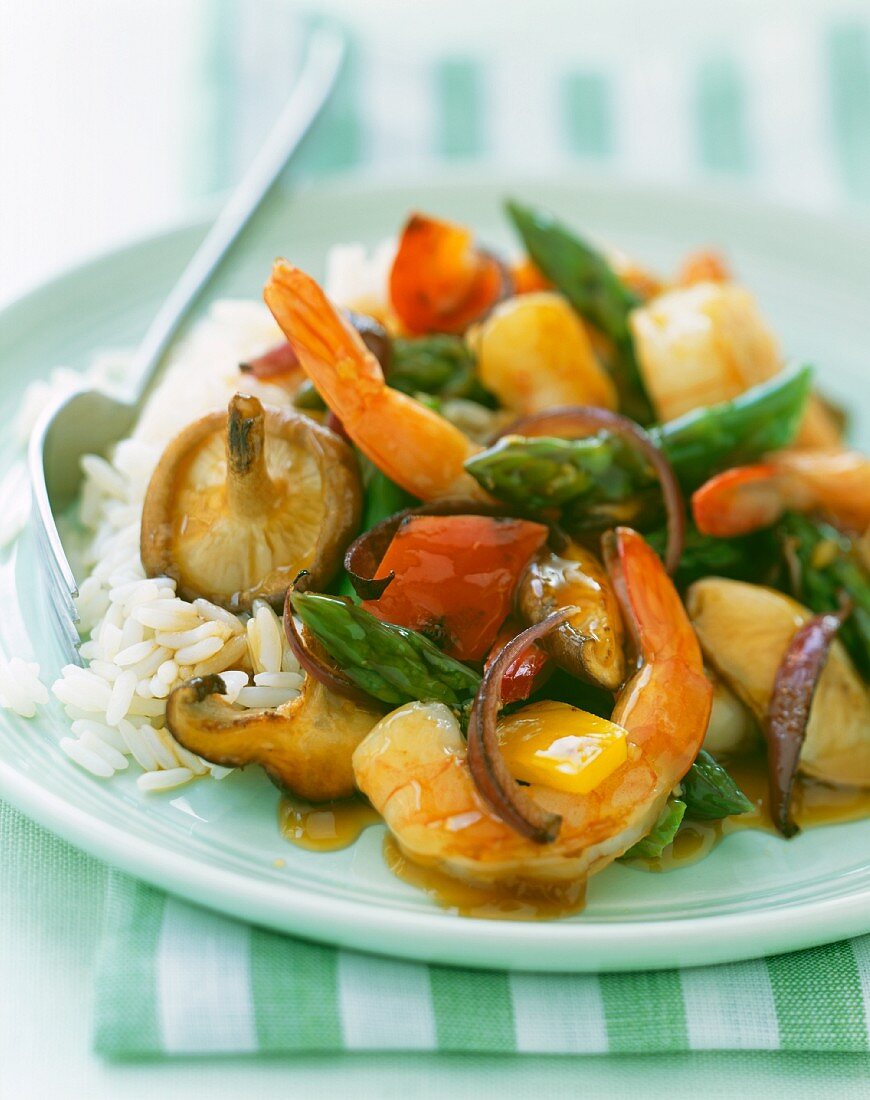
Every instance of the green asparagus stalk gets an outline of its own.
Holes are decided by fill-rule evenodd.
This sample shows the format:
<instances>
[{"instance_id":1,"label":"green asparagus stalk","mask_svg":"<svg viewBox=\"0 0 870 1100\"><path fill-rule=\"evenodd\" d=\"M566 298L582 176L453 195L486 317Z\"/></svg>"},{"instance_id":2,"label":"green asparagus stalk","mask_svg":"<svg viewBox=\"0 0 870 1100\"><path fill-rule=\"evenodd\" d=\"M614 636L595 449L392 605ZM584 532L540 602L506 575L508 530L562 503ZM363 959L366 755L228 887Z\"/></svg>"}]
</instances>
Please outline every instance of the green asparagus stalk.
<instances>
[{"instance_id":1,"label":"green asparagus stalk","mask_svg":"<svg viewBox=\"0 0 870 1100\"><path fill-rule=\"evenodd\" d=\"M666 847L672 843L686 812L686 803L679 799L670 797L663 808L655 824L649 833L624 853L620 860L627 861L638 859L646 860L659 858Z\"/></svg>"},{"instance_id":2,"label":"green asparagus stalk","mask_svg":"<svg viewBox=\"0 0 870 1100\"><path fill-rule=\"evenodd\" d=\"M683 488L690 492L720 470L754 461L765 453L783 448L792 442L799 428L812 387L813 369L804 365L785 370L767 381L749 389L732 400L696 410L652 430L652 434L673 466Z\"/></svg>"},{"instance_id":3,"label":"green asparagus stalk","mask_svg":"<svg viewBox=\"0 0 870 1100\"><path fill-rule=\"evenodd\" d=\"M716 820L729 816L751 812L754 808L752 802L745 796L725 769L707 751L701 750L689 772L682 781L680 797L670 796L652 830L621 857L624 861L659 858L666 847L672 843L685 817L700 820Z\"/></svg>"},{"instance_id":4,"label":"green asparagus stalk","mask_svg":"<svg viewBox=\"0 0 870 1100\"><path fill-rule=\"evenodd\" d=\"M489 493L509 503L522 503L532 508L561 507L576 500L586 506L598 501L622 501L654 484L653 470L623 441L605 433L577 440L507 437L467 461L466 468ZM782 448L794 438L811 388L812 368L791 369L727 402L694 411L678 419L650 429L650 434L672 465L684 491L691 491L717 471L756 459L765 452Z\"/></svg>"},{"instance_id":5,"label":"green asparagus stalk","mask_svg":"<svg viewBox=\"0 0 870 1100\"><path fill-rule=\"evenodd\" d=\"M507 212L529 256L540 270L565 296L578 313L610 338L617 350L617 360L613 365L613 374L619 393L621 410L641 423L650 423L652 410L644 388L634 351L628 321L631 310L640 304L640 300L617 276L604 256L596 249L545 213L512 201L507 203Z\"/></svg>"},{"instance_id":6,"label":"green asparagus stalk","mask_svg":"<svg viewBox=\"0 0 870 1100\"><path fill-rule=\"evenodd\" d=\"M790 589L795 597L815 612L834 610L839 606L839 593L844 592L851 597L854 605L853 611L837 633L864 678L870 680L870 576L852 540L829 525L796 513L787 513L778 526L778 532L789 566Z\"/></svg>"},{"instance_id":7,"label":"green asparagus stalk","mask_svg":"<svg viewBox=\"0 0 870 1100\"><path fill-rule=\"evenodd\" d=\"M462 338L445 334L437 334L414 339L394 338L387 378L391 386L411 395L429 394L447 398L461 397L491 406L494 400L477 379L475 356Z\"/></svg>"},{"instance_id":8,"label":"green asparagus stalk","mask_svg":"<svg viewBox=\"0 0 870 1100\"><path fill-rule=\"evenodd\" d=\"M620 440L602 434L575 440L565 440L547 437L533 438L507 436L467 461L465 467L484 489L500 500L536 509L564 506L581 498L593 497L603 500L624 500L638 492L652 480L652 470Z\"/></svg>"},{"instance_id":9,"label":"green asparagus stalk","mask_svg":"<svg viewBox=\"0 0 870 1100\"><path fill-rule=\"evenodd\" d=\"M739 788L728 772L707 751L701 750L691 768L682 781L681 798L686 806L686 817L704 820L714 820L750 812L754 809L753 804Z\"/></svg>"},{"instance_id":10,"label":"green asparagus stalk","mask_svg":"<svg viewBox=\"0 0 870 1100\"><path fill-rule=\"evenodd\" d=\"M745 536L726 539L707 536L700 533L692 522L688 521L686 525L683 552L673 580L681 591L698 579L712 575L757 583L776 583L780 570L780 548L774 530L767 529ZM647 540L660 556L664 555L668 534L663 527L646 533Z\"/></svg>"},{"instance_id":11,"label":"green asparagus stalk","mask_svg":"<svg viewBox=\"0 0 870 1100\"><path fill-rule=\"evenodd\" d=\"M339 597L321 594L295 592L292 597L293 608L306 627L335 662L357 686L375 698L393 706L416 700L441 702L451 706L461 705L475 694L481 678L471 669L443 653L424 636L412 630L382 622L360 607Z\"/></svg>"}]
</instances>

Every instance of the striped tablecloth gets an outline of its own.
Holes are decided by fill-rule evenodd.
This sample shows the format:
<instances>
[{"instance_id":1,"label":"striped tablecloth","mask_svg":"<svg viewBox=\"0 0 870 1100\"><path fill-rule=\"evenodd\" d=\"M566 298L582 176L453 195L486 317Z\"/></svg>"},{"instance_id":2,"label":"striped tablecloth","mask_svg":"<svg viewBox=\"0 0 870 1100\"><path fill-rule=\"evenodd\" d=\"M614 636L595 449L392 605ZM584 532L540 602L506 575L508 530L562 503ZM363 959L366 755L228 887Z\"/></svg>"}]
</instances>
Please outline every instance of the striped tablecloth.
<instances>
[{"instance_id":1,"label":"striped tablecloth","mask_svg":"<svg viewBox=\"0 0 870 1100\"><path fill-rule=\"evenodd\" d=\"M870 1048L870 936L798 953L713 967L643 973L570 975L473 971L374 957L306 942L245 925L188 904L121 875L112 874L105 936L98 974L95 1042L97 1050L111 1057L215 1052L261 1053L369 1050L547 1054L656 1053L721 1050L867 1052Z\"/></svg>"},{"instance_id":2,"label":"striped tablecloth","mask_svg":"<svg viewBox=\"0 0 870 1100\"><path fill-rule=\"evenodd\" d=\"M718 5L703 20L688 3L583 5L560 3L463 5L446 0L430 23L422 4L372 3L364 14L348 1L338 4L354 30L355 45L344 83L296 169L309 175L361 167L384 171L446 161L486 159L513 171L542 172L584 163L639 178L686 183L725 178L771 196L817 208L870 199L870 20L846 5ZM300 942L223 919L112 872L95 992L95 1047L109 1058L186 1053L373 1050L571 1053L751 1050L866 1052L870 1049L870 937L788 956L707 969L595 976L479 973L373 958ZM269 18L250 19L251 5L217 0L204 8L202 66L191 71L191 84L209 121L196 154L191 192L218 189L232 181L267 122L255 106L279 96L299 43L274 4ZM38 847L33 828L11 810L0 808L1 845ZM93 883L92 861L67 853L62 878L68 889L78 859ZM21 861L5 881L24 873Z\"/></svg>"}]
</instances>

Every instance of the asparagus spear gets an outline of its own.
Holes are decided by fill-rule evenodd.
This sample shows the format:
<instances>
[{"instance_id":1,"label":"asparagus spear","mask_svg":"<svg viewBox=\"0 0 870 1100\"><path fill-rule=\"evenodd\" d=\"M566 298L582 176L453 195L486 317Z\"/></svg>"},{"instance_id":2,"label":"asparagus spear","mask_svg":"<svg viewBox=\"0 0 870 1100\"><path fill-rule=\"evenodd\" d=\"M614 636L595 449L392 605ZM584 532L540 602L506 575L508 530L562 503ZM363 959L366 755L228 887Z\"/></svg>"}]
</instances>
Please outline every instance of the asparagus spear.
<instances>
[{"instance_id":1,"label":"asparagus spear","mask_svg":"<svg viewBox=\"0 0 870 1100\"><path fill-rule=\"evenodd\" d=\"M466 468L487 491L502 500L538 508L561 506L582 499L583 503L623 500L655 483L652 471L624 442L606 434L575 440L507 437L467 461ZM806 366L783 373L727 402L700 409L665 424L651 428L650 433L672 465L683 489L690 492L714 473L731 466L752 461L764 453L787 445L796 434L811 387L812 371Z\"/></svg>"},{"instance_id":2,"label":"asparagus spear","mask_svg":"<svg viewBox=\"0 0 870 1100\"><path fill-rule=\"evenodd\" d=\"M693 490L715 473L732 466L749 463L767 452L781 449L792 442L800 425L811 390L813 369L805 365L785 370L771 379L747 390L733 400L698 409L654 429L652 433L671 462L684 489Z\"/></svg>"},{"instance_id":3,"label":"asparagus spear","mask_svg":"<svg viewBox=\"0 0 870 1100\"><path fill-rule=\"evenodd\" d=\"M616 348L617 358L612 367L622 410L643 424L652 420L652 410L645 391L634 352L628 321L629 313L641 300L619 279L603 255L588 243L541 211L510 201L507 205L507 212L521 238L528 254L539 269L565 296L578 313L608 336Z\"/></svg>"},{"instance_id":4,"label":"asparagus spear","mask_svg":"<svg viewBox=\"0 0 870 1100\"><path fill-rule=\"evenodd\" d=\"M622 860L659 858L666 847L672 842L685 817L699 820L713 820L749 812L755 807L738 787L726 770L702 749L683 781L680 797L670 796L651 831L624 854Z\"/></svg>"},{"instance_id":5,"label":"asparagus spear","mask_svg":"<svg viewBox=\"0 0 870 1100\"><path fill-rule=\"evenodd\" d=\"M621 862L637 859L658 859L666 847L672 843L686 812L686 803L679 799L669 797L655 824L649 833L630 848L620 858Z\"/></svg>"},{"instance_id":6,"label":"asparagus spear","mask_svg":"<svg viewBox=\"0 0 870 1100\"><path fill-rule=\"evenodd\" d=\"M870 574L864 565L852 540L829 525L796 513L787 513L778 526L778 533L789 562L792 594L815 612L834 610L839 606L839 593L845 591L852 599L854 606L852 613L839 630L838 635L865 679L870 679Z\"/></svg>"},{"instance_id":7,"label":"asparagus spear","mask_svg":"<svg viewBox=\"0 0 870 1100\"><path fill-rule=\"evenodd\" d=\"M321 594L295 592L292 597L293 608L307 628L335 662L357 686L375 698L394 706L414 700L437 701L453 706L462 704L474 695L479 684L478 674L442 652L424 636L412 630L382 622L360 607L339 597Z\"/></svg>"},{"instance_id":8,"label":"asparagus spear","mask_svg":"<svg viewBox=\"0 0 870 1100\"><path fill-rule=\"evenodd\" d=\"M395 338L392 345L392 356L387 374L388 383L393 387L414 396L419 393L450 397L463 397L492 407L493 399L480 383L475 373L476 363L472 351L462 338L445 334L435 334L415 339Z\"/></svg>"},{"instance_id":9,"label":"asparagus spear","mask_svg":"<svg viewBox=\"0 0 870 1100\"><path fill-rule=\"evenodd\" d=\"M701 750L691 768L682 781L681 799L686 803L686 817L704 820L716 820L731 815L738 815L754 810L753 804L739 788L730 775L708 752Z\"/></svg>"}]
</instances>

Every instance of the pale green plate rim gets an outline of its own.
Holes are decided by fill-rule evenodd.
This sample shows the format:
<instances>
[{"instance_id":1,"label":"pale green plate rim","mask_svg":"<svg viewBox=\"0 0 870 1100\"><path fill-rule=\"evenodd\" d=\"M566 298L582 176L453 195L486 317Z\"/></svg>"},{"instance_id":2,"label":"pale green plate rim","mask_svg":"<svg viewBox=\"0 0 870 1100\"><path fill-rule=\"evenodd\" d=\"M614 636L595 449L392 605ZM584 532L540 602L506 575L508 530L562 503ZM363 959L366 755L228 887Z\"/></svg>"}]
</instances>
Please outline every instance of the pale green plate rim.
<instances>
[{"instance_id":1,"label":"pale green plate rim","mask_svg":"<svg viewBox=\"0 0 870 1100\"><path fill-rule=\"evenodd\" d=\"M0 750L0 794L28 816L89 853L133 875L196 902L251 922L351 948L431 961L496 968L574 971L642 969L732 961L800 948L870 931L870 864L842 877L833 894L778 903L769 897L760 909L712 916L646 920L528 923L461 919L438 911L418 912L314 892L285 881L278 884L227 868L214 868L191 856L138 836L75 804L74 798L54 792ZM465 194L511 190L530 196L547 187L592 196L606 188L609 202L624 202L626 210L641 207L689 211L699 225L736 217L772 227L785 248L796 232L843 244L842 265L867 282L870 272L870 230L861 224L790 211L719 192L679 191L582 176L551 181L512 181L512 187L478 173L439 173L439 183L429 178L420 188L429 196L440 193L456 205ZM11 316L32 314L83 279L99 273L104 279L115 265L130 263L143 251L191 242L205 223L199 218L183 226L152 235L88 261L24 295L0 312L0 343ZM352 179L301 191L294 201L304 204L315 192L317 203L350 201L360 195L387 202L408 186ZM31 736L31 729L21 721L21 736Z\"/></svg>"}]
</instances>

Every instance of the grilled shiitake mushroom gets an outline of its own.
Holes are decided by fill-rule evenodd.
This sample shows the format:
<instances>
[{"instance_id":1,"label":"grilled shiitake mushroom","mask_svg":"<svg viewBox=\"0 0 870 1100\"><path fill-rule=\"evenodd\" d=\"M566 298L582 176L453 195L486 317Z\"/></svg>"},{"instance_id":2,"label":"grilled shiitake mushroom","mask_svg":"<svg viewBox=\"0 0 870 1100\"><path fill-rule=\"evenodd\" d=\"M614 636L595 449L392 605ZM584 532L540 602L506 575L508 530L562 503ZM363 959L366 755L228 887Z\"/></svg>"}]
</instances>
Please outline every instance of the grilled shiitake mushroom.
<instances>
[{"instance_id":1,"label":"grilled shiitake mushroom","mask_svg":"<svg viewBox=\"0 0 870 1100\"><path fill-rule=\"evenodd\" d=\"M335 433L293 410L264 407L257 398L237 393L230 402L228 413L212 412L184 429L166 449L152 477L144 504L141 528L141 558L148 576L167 575L176 579L180 596L187 599L205 597L233 611L248 610L258 597L280 607L287 588L301 570L307 570L318 587L326 586L339 568L343 551L359 525L362 493L356 458L351 448Z\"/></svg>"}]
</instances>

